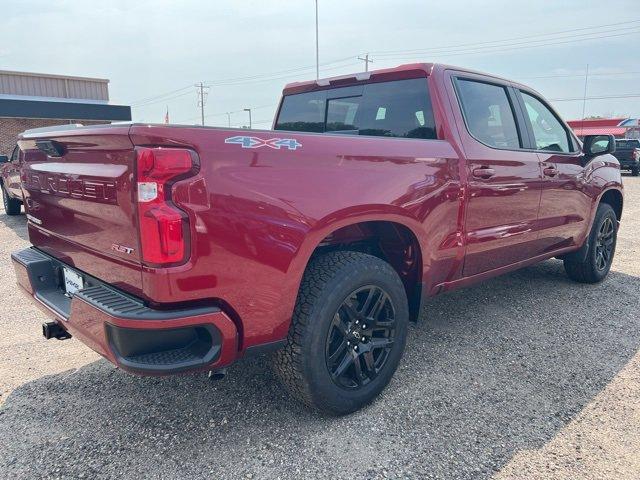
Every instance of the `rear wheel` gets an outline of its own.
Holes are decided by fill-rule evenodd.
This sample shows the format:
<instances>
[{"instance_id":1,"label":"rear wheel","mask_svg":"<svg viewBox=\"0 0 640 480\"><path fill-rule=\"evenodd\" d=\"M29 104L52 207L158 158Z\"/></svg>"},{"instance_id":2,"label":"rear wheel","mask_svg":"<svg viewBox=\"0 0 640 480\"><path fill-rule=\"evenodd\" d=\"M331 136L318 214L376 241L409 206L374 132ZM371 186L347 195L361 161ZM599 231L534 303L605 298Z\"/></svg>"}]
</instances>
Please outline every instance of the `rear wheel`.
<instances>
[{"instance_id":1,"label":"rear wheel","mask_svg":"<svg viewBox=\"0 0 640 480\"><path fill-rule=\"evenodd\" d=\"M307 269L301 285L286 346L275 355L275 370L290 392L305 404L325 412L338 415L352 412L371 402L388 384L398 365L405 346L409 313L404 287L399 277L390 265L377 257L357 252L332 252L313 259Z\"/></svg>"},{"instance_id":2,"label":"rear wheel","mask_svg":"<svg viewBox=\"0 0 640 480\"><path fill-rule=\"evenodd\" d=\"M639 176L640 174L640 167L632 167L631 172L633 177L634 176Z\"/></svg>"},{"instance_id":3,"label":"rear wheel","mask_svg":"<svg viewBox=\"0 0 640 480\"><path fill-rule=\"evenodd\" d=\"M617 218L613 209L610 205L604 203L599 205L589 237L589 247L585 258L580 260L572 259L568 258L564 260L564 264L565 270L570 278L576 281L584 283L598 283L606 277L610 270L614 256L617 238L617 229L618 223Z\"/></svg>"},{"instance_id":4,"label":"rear wheel","mask_svg":"<svg viewBox=\"0 0 640 480\"><path fill-rule=\"evenodd\" d=\"M3 184L2 186L2 193L4 208L7 215L19 215L21 211L21 207L22 203L18 200L11 198L8 194Z\"/></svg>"}]
</instances>

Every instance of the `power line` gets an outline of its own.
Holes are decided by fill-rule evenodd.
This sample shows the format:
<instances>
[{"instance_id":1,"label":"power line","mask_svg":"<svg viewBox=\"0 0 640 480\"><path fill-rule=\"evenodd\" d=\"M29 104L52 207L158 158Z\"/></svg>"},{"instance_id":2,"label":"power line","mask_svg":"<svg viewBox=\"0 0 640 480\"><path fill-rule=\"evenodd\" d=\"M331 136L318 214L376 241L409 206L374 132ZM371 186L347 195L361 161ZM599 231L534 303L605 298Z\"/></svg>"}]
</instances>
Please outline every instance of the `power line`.
<instances>
[{"instance_id":1,"label":"power line","mask_svg":"<svg viewBox=\"0 0 640 480\"><path fill-rule=\"evenodd\" d=\"M304 67L304 69L300 68L285 70L282 72L291 72L288 75L277 77L266 76L271 78L260 78L265 76L238 77L234 80L225 81L223 80L205 82L210 86L222 86L239 85L272 81L291 78L296 72L301 72L307 70L311 70L315 67ZM169 97L163 95L159 95L156 97L151 97L150 101L135 103L130 106L134 107L145 106L181 97L190 93L189 91L185 93ZM349 67L349 66L358 65L358 63L352 63L325 68L322 70L326 71ZM348 58L325 63L324 65L331 65L335 63L341 63L347 60L353 60L355 57L346 57ZM192 88L192 86L188 86L187 88ZM180 91L184 89L180 89L175 91Z\"/></svg>"},{"instance_id":2,"label":"power line","mask_svg":"<svg viewBox=\"0 0 640 480\"><path fill-rule=\"evenodd\" d=\"M192 88L190 84L189 86L167 92L163 94L160 94L155 96L149 97L132 102L131 101L131 106L136 106L139 104L145 103L151 100L153 100L173 94L179 92Z\"/></svg>"},{"instance_id":3,"label":"power line","mask_svg":"<svg viewBox=\"0 0 640 480\"><path fill-rule=\"evenodd\" d=\"M533 44L528 43L520 46L498 45L494 46L480 47L473 49L469 49L462 51L443 52L427 51L420 52L421 55L427 54L453 56L481 54L486 53L502 53L507 51L534 48L559 45L578 42L631 35L640 33L640 29L636 31L614 34L610 35L594 36L587 38L578 38L570 40L566 40L561 42L553 42ZM398 60L407 59L415 59L415 56L406 56L411 54L407 53L406 55L385 57L388 59L394 59ZM415 55L418 53L414 53L410 55Z\"/></svg>"},{"instance_id":4,"label":"power line","mask_svg":"<svg viewBox=\"0 0 640 480\"><path fill-rule=\"evenodd\" d=\"M137 108L146 106L159 103L163 103L167 101L186 96L187 95L192 95L192 91L188 91L186 92L172 96L160 98L160 99L143 103L132 105L131 104L132 108ZM189 88L193 88L192 86Z\"/></svg>"},{"instance_id":5,"label":"power line","mask_svg":"<svg viewBox=\"0 0 640 480\"><path fill-rule=\"evenodd\" d=\"M221 86L230 85L237 85L263 82L282 79L291 77L295 74L299 74L305 71L311 72L314 67L306 67L306 68L293 71L283 76L277 76L269 75L249 77L245 79L232 80L226 81L222 80L216 81L210 81L211 85ZM343 68L358 64L353 62L356 56L352 56L345 59L343 59L338 62L333 62L325 64L326 65L337 63L343 63L347 61L351 61L351 63L324 68L321 70L326 71Z\"/></svg>"},{"instance_id":6,"label":"power line","mask_svg":"<svg viewBox=\"0 0 640 480\"><path fill-rule=\"evenodd\" d=\"M604 28L621 25L638 24L640 20L634 20L561 31L509 38L505 39L454 45L453 46L435 47L431 49L386 51L373 52L378 56L385 56L389 58L406 58L405 55L447 53L451 55L467 55L481 53L485 50L500 49L504 51L518 49L525 47L530 48L568 43L577 41L616 37L639 32L628 32L607 36L593 36L614 31L602 31ZM209 82L216 85L229 85L247 83L254 83L251 81L267 81L278 80L287 77L275 77L279 75L313 70L314 66L308 66L283 70L266 74L261 74L250 76L228 78ZM157 100L165 101L166 97L190 88L189 86L178 89L154 96L141 99L132 103L132 107L145 106L153 103ZM531 43L547 42L551 36L580 31L589 30L588 33L555 38L550 40L557 40L563 38L573 38L566 42L543 43L538 45L531 45ZM542 37L546 38L518 44L500 45L490 45L530 38ZM321 67L349 61L359 56L350 56L321 64ZM461 47L474 47L465 51L456 51ZM324 70L347 67L353 64L349 64ZM627 30L636 28L636 26L626 27ZM574 37L589 37L580 40ZM524 47L516 47L520 44Z\"/></svg>"},{"instance_id":7,"label":"power line","mask_svg":"<svg viewBox=\"0 0 640 480\"><path fill-rule=\"evenodd\" d=\"M231 114L240 113L244 111L244 109L237 110L226 112L219 112L205 115L205 119L206 118L218 117ZM277 104L268 104L270 105L265 105L250 107L253 110L257 110L267 108L271 108L277 106ZM185 122L196 119L200 118L199 116L197 117L192 117L179 121L181 122Z\"/></svg>"},{"instance_id":8,"label":"power line","mask_svg":"<svg viewBox=\"0 0 640 480\"><path fill-rule=\"evenodd\" d=\"M566 78L579 77L581 78L585 76L585 73L577 73L575 74L563 74L540 76L522 77L520 78L528 80L531 79L543 79ZM600 73L593 73L589 72L589 77L598 76L607 76L630 75L639 75L640 72L636 71L632 71L628 72L622 72Z\"/></svg>"},{"instance_id":9,"label":"power line","mask_svg":"<svg viewBox=\"0 0 640 480\"><path fill-rule=\"evenodd\" d=\"M609 99L637 98L640 98L640 93L632 93L628 94L606 95L585 97L583 96L579 97L563 98L553 98L548 100L553 102L572 101L594 100Z\"/></svg>"},{"instance_id":10,"label":"power line","mask_svg":"<svg viewBox=\"0 0 640 480\"><path fill-rule=\"evenodd\" d=\"M584 27L576 29L567 30L515 37L489 41L468 43L426 49L427 51L458 48L492 44L493 43L497 43L510 42L516 40L520 40L541 37L545 37L541 40L551 40L547 37L551 36L580 31L589 30L589 33L583 35L602 33L607 33L605 32L596 32L595 30L622 25L640 23L640 20L634 20L632 21L620 22L616 23L596 26ZM371 52L377 56L385 56L394 54L419 53L426 50L424 49L415 50L377 51ZM626 27L629 28L636 28L636 26Z\"/></svg>"}]
</instances>

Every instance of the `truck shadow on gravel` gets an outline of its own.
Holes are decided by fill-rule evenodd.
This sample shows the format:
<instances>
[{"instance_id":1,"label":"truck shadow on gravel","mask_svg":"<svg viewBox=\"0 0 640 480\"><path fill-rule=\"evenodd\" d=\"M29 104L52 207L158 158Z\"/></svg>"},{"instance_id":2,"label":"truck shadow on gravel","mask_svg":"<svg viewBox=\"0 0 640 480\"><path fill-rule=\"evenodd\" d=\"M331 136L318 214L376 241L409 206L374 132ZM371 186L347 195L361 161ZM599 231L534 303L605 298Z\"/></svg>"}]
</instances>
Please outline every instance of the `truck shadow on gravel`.
<instances>
[{"instance_id":1,"label":"truck shadow on gravel","mask_svg":"<svg viewBox=\"0 0 640 480\"><path fill-rule=\"evenodd\" d=\"M0 205L0 222L6 227L14 232L18 236L23 240L28 241L28 236L26 215L22 214L13 216L6 215L3 208Z\"/></svg>"},{"instance_id":2,"label":"truck shadow on gravel","mask_svg":"<svg viewBox=\"0 0 640 480\"><path fill-rule=\"evenodd\" d=\"M572 283L565 277L560 261L550 261L476 286L429 300L423 320L411 330L404 359L391 385L373 405L355 414L337 419L317 416L292 401L277 382L264 359L245 360L233 366L224 381L210 382L204 375L167 378L140 378L123 373L101 360L80 369L39 379L14 390L0 410L0 471L20 477L67 476L138 478L377 478L383 476L417 478L487 478L521 449L537 448L549 440L610 382L640 347L639 296L640 278L614 272L604 284L592 286Z\"/></svg>"}]
</instances>

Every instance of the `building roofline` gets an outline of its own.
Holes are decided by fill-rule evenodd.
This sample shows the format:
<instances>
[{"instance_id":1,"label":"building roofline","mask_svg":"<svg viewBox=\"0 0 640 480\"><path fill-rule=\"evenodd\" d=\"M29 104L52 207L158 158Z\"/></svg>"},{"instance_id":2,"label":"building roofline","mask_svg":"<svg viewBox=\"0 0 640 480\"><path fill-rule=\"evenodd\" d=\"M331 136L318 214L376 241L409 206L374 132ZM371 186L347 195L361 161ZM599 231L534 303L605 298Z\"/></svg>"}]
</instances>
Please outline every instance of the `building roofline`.
<instances>
[{"instance_id":1,"label":"building roofline","mask_svg":"<svg viewBox=\"0 0 640 480\"><path fill-rule=\"evenodd\" d=\"M60 102L4 99L0 99L0 117L15 118L38 118L43 119L48 118L55 119L90 120L131 121L131 107L123 105L69 102Z\"/></svg>"},{"instance_id":2,"label":"building roofline","mask_svg":"<svg viewBox=\"0 0 640 480\"><path fill-rule=\"evenodd\" d=\"M44 78L50 78L68 80L90 81L104 83L109 83L109 79L87 77L73 76L52 74L48 74L32 72L27 72L4 70L0 70L0 75L4 74L9 75L24 76Z\"/></svg>"}]
</instances>

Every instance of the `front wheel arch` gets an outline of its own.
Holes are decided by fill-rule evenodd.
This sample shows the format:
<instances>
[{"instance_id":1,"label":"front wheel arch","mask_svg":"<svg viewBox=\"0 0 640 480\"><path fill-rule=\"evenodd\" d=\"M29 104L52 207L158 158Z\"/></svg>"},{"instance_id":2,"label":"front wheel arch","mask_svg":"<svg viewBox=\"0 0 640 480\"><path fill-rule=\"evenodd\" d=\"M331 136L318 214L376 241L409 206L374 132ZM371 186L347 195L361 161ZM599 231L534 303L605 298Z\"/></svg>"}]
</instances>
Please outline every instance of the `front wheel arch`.
<instances>
[{"instance_id":1,"label":"front wheel arch","mask_svg":"<svg viewBox=\"0 0 640 480\"><path fill-rule=\"evenodd\" d=\"M623 204L624 200L621 191L615 188L611 188L603 192L600 197L598 202L598 206L602 203L606 203L610 205L613 209L619 223L621 219L623 208Z\"/></svg>"}]
</instances>

